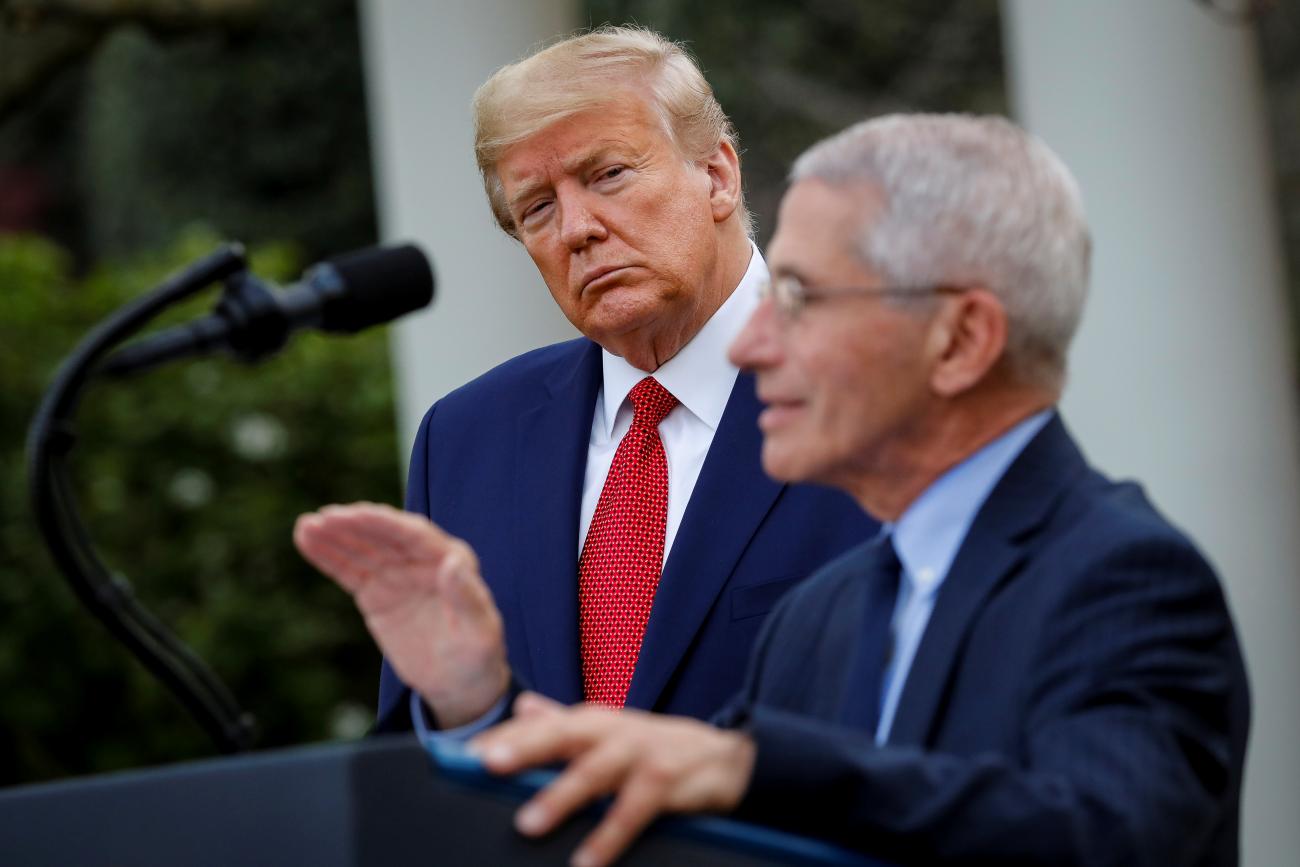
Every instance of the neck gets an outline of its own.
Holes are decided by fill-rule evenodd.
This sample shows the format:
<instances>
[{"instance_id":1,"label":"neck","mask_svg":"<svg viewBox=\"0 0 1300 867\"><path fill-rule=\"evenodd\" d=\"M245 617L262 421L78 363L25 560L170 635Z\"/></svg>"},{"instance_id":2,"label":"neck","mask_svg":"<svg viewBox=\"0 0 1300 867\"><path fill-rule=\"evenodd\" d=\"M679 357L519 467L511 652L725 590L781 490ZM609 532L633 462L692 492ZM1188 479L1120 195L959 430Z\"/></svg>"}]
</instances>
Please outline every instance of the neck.
<instances>
[{"instance_id":1,"label":"neck","mask_svg":"<svg viewBox=\"0 0 1300 867\"><path fill-rule=\"evenodd\" d=\"M852 479L838 486L848 491L869 514L884 522L896 521L940 477L1024 420L1054 404L1057 396L1036 390L1031 393L1024 392L965 397L951 402L932 417L917 423L902 442L870 465L864 465Z\"/></svg>"}]
</instances>

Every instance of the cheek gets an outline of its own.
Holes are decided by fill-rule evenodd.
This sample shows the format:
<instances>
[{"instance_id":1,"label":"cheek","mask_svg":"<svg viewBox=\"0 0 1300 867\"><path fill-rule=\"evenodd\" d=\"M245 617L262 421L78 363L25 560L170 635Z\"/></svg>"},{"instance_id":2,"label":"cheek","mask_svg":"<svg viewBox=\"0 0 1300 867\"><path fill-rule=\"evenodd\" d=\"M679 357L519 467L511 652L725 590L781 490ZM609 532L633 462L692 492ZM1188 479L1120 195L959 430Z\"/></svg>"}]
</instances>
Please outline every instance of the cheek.
<instances>
[{"instance_id":1,"label":"cheek","mask_svg":"<svg viewBox=\"0 0 1300 867\"><path fill-rule=\"evenodd\" d=\"M815 366L810 364L806 375L811 398L809 420L813 429L810 433L827 450L841 456L857 448L862 438L870 432L874 416L884 408L880 377L888 377L886 362L868 352L858 350L853 342L829 337L822 345L842 347L839 351L823 353Z\"/></svg>"},{"instance_id":2,"label":"cheek","mask_svg":"<svg viewBox=\"0 0 1300 867\"><path fill-rule=\"evenodd\" d=\"M712 225L712 213L707 193L708 185L707 177L702 181L692 172L686 190L681 183L658 189L654 195L641 203L636 220L638 225L655 227L643 237L645 242L665 255L670 262L679 262L688 257L697 257L702 250L710 249L714 242L708 230Z\"/></svg>"},{"instance_id":3,"label":"cheek","mask_svg":"<svg viewBox=\"0 0 1300 867\"><path fill-rule=\"evenodd\" d=\"M562 251L560 244L544 235L527 239L523 242L525 249L537 270L543 277L553 295L556 294L556 288L565 284L567 273L567 257Z\"/></svg>"}]
</instances>

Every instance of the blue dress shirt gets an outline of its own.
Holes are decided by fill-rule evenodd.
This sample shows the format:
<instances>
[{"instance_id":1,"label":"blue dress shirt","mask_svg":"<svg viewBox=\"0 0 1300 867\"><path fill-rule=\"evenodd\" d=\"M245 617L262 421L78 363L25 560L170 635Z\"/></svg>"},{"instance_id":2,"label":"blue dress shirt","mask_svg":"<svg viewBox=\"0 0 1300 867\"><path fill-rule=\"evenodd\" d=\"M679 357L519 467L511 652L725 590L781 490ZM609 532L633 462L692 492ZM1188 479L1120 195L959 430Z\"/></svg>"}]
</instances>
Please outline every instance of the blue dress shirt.
<instances>
[{"instance_id":1,"label":"blue dress shirt","mask_svg":"<svg viewBox=\"0 0 1300 867\"><path fill-rule=\"evenodd\" d=\"M891 628L894 637L893 650L883 678L881 709L874 740L882 745L888 736L904 684L929 620L938 593L980 507L1016 457L1051 418L1053 410L1045 410L1022 421L941 476L915 500L895 523L883 526L882 532L890 533L903 568Z\"/></svg>"}]
</instances>

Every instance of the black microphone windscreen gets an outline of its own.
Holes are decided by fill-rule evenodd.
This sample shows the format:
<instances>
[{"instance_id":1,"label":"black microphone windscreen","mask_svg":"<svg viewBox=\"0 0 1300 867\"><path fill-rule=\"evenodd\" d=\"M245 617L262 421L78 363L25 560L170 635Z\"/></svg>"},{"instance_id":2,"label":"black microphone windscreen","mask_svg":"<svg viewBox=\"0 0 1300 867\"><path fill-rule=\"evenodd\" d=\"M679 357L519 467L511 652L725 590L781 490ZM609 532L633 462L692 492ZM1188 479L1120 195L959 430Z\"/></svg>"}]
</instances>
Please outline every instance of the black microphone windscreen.
<instances>
[{"instance_id":1,"label":"black microphone windscreen","mask_svg":"<svg viewBox=\"0 0 1300 867\"><path fill-rule=\"evenodd\" d=\"M320 327L327 331L353 332L392 320L429 304L434 294L434 276L428 258L416 247L410 244L390 247L373 247L326 261L338 272L347 290L326 303L321 313Z\"/></svg>"}]
</instances>

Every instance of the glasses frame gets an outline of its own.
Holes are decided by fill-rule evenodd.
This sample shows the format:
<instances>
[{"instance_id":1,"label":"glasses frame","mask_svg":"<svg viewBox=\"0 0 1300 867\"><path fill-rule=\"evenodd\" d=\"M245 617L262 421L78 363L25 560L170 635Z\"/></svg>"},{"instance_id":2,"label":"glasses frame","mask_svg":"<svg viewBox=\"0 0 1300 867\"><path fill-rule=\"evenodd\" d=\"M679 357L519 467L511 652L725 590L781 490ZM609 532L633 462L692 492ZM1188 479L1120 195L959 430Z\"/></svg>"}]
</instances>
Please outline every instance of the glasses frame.
<instances>
[{"instance_id":1,"label":"glasses frame","mask_svg":"<svg viewBox=\"0 0 1300 867\"><path fill-rule=\"evenodd\" d=\"M797 277L792 275L766 279L760 287L760 300L771 300L774 307L785 321L796 321L809 302L829 299L842 296L893 297L922 297L946 294L959 294L969 291L964 287L958 287L942 284L869 287L862 286L809 288Z\"/></svg>"}]
</instances>

